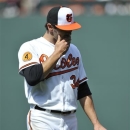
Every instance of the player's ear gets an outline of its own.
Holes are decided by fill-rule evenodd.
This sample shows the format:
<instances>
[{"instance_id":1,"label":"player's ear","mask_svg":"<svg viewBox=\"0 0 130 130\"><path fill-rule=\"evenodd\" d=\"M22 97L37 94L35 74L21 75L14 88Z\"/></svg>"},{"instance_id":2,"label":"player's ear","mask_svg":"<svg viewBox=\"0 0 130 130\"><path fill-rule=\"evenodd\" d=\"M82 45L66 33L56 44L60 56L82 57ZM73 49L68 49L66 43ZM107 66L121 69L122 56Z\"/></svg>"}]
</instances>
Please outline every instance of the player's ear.
<instances>
[{"instance_id":1,"label":"player's ear","mask_svg":"<svg viewBox=\"0 0 130 130\"><path fill-rule=\"evenodd\" d=\"M50 33L51 32L53 31L53 26L49 23L47 23L47 27Z\"/></svg>"}]
</instances>

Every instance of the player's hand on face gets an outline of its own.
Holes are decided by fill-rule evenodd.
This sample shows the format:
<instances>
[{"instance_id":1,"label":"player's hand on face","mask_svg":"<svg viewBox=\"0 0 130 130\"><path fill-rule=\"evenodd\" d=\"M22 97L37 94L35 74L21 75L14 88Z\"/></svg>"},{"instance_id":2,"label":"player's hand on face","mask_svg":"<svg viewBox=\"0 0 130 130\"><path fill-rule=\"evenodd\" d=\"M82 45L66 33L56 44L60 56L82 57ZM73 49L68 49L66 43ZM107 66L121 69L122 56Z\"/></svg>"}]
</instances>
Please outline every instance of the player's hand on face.
<instances>
[{"instance_id":1,"label":"player's hand on face","mask_svg":"<svg viewBox=\"0 0 130 130\"><path fill-rule=\"evenodd\" d=\"M57 41L55 45L55 51L56 51L62 55L65 53L66 53L67 49L68 51L69 46L68 42L64 39L61 39L61 36L59 34L58 37Z\"/></svg>"}]
</instances>

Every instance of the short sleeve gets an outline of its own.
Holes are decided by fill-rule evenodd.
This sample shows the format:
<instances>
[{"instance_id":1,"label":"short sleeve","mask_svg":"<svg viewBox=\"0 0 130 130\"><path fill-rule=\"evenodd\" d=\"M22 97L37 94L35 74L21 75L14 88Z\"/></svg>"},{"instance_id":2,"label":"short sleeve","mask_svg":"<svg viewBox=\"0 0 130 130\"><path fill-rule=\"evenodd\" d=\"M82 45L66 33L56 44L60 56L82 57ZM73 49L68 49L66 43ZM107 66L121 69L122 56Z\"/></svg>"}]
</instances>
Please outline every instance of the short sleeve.
<instances>
[{"instance_id":1,"label":"short sleeve","mask_svg":"<svg viewBox=\"0 0 130 130\"><path fill-rule=\"evenodd\" d=\"M31 42L27 42L21 45L20 50L19 48L18 54L19 68L19 73L22 74L22 71L23 69L28 67L39 63L39 58L32 44L32 40Z\"/></svg>"},{"instance_id":2,"label":"short sleeve","mask_svg":"<svg viewBox=\"0 0 130 130\"><path fill-rule=\"evenodd\" d=\"M79 84L80 84L88 80L85 70L83 64L81 55L80 53L79 62Z\"/></svg>"}]
</instances>

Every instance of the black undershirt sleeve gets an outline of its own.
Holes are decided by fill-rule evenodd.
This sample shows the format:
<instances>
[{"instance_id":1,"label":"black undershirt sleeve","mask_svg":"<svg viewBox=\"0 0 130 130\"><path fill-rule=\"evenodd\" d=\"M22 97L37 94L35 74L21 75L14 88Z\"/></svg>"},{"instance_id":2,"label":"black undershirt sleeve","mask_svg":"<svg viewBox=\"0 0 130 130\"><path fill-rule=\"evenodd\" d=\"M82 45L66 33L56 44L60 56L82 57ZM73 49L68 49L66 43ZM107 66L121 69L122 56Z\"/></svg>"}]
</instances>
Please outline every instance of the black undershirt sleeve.
<instances>
[{"instance_id":1,"label":"black undershirt sleeve","mask_svg":"<svg viewBox=\"0 0 130 130\"><path fill-rule=\"evenodd\" d=\"M44 80L43 69L42 64L36 64L38 65L34 65L24 69L23 72L23 76L24 76L26 80L29 85L34 86L39 83L39 82Z\"/></svg>"},{"instance_id":2,"label":"black undershirt sleeve","mask_svg":"<svg viewBox=\"0 0 130 130\"><path fill-rule=\"evenodd\" d=\"M83 83L79 85L78 89L78 93L77 100L78 100L86 96L91 95L92 95L92 94L89 88L87 81L83 82Z\"/></svg>"}]
</instances>

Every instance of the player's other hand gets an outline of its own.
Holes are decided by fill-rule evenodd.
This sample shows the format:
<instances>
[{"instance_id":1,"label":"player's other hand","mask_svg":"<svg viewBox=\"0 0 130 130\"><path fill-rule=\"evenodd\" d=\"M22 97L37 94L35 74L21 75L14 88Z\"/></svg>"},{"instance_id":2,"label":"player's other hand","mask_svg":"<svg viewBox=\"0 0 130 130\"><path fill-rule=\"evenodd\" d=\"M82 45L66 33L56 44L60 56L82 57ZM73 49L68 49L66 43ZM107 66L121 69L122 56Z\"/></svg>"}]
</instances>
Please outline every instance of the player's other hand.
<instances>
[{"instance_id":1,"label":"player's other hand","mask_svg":"<svg viewBox=\"0 0 130 130\"><path fill-rule=\"evenodd\" d=\"M94 130L108 130L100 124L101 123L96 123L94 126Z\"/></svg>"},{"instance_id":2,"label":"player's other hand","mask_svg":"<svg viewBox=\"0 0 130 130\"><path fill-rule=\"evenodd\" d=\"M60 35L58 35L58 37L57 41L55 45L55 51L61 55L59 56L61 56L66 53L67 49L68 51L69 46L68 42L65 41L67 40L62 39L62 41Z\"/></svg>"}]
</instances>

